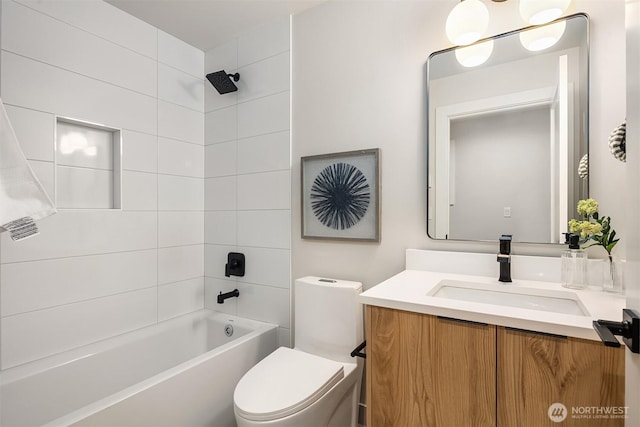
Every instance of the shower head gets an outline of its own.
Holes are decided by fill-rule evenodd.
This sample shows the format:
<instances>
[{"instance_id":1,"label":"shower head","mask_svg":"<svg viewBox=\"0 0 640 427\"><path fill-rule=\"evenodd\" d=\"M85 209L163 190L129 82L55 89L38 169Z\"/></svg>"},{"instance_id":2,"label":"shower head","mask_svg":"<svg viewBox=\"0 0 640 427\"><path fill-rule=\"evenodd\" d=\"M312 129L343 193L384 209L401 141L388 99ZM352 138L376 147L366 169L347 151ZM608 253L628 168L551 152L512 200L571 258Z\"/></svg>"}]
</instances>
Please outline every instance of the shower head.
<instances>
[{"instance_id":1,"label":"shower head","mask_svg":"<svg viewBox=\"0 0 640 427\"><path fill-rule=\"evenodd\" d=\"M233 83L239 81L240 77L239 73L232 74L228 74L223 70L212 73L208 74L207 73L206 77L214 87L220 94L224 94L237 91L238 87ZM233 81L230 79L233 78Z\"/></svg>"}]
</instances>

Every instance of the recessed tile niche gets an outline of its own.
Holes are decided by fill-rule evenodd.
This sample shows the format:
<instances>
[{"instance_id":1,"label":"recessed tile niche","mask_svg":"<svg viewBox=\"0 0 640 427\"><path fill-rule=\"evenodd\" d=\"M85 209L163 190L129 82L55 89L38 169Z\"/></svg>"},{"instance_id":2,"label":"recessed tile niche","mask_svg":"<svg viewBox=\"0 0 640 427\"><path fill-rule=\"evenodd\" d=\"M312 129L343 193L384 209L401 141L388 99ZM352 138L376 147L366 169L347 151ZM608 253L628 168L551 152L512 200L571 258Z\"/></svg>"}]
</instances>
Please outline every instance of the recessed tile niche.
<instances>
[{"instance_id":1,"label":"recessed tile niche","mask_svg":"<svg viewBox=\"0 0 640 427\"><path fill-rule=\"evenodd\" d=\"M75 209L121 209L121 134L120 130L65 118L57 117L56 125L55 172L56 204L58 208Z\"/></svg>"}]
</instances>

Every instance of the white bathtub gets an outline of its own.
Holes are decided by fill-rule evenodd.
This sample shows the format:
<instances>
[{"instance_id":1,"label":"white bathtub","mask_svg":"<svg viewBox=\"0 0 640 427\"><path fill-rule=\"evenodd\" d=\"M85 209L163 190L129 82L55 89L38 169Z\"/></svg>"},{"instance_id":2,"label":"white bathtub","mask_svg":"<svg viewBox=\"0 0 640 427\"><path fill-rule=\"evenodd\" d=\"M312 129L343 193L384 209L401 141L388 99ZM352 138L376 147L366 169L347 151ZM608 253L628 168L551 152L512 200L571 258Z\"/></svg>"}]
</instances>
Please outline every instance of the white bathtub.
<instances>
[{"instance_id":1,"label":"white bathtub","mask_svg":"<svg viewBox=\"0 0 640 427\"><path fill-rule=\"evenodd\" d=\"M277 347L277 326L204 310L197 312L48 358L3 371L0 386L0 427L49 425L54 426L82 425L103 426L234 426L233 403L233 389L243 374ZM234 330L232 337L225 335L225 325L232 325Z\"/></svg>"}]
</instances>

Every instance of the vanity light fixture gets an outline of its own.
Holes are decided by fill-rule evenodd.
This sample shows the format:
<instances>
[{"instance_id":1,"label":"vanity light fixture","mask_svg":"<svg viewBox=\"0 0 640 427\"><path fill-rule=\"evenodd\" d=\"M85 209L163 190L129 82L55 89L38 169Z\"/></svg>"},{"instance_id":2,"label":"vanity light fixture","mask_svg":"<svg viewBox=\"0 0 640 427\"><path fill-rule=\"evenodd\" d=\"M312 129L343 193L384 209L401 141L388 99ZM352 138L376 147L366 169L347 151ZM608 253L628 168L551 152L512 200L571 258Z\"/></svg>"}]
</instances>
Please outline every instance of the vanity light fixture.
<instances>
[{"instance_id":1,"label":"vanity light fixture","mask_svg":"<svg viewBox=\"0 0 640 427\"><path fill-rule=\"evenodd\" d=\"M556 44L563 35L566 29L566 21L565 20L554 23L534 28L520 32L519 36L522 46L529 51L540 51L548 48Z\"/></svg>"},{"instance_id":2,"label":"vanity light fixture","mask_svg":"<svg viewBox=\"0 0 640 427\"><path fill-rule=\"evenodd\" d=\"M475 42L480 39L487 29L489 22L489 12L485 4L478 0L463 0L452 9L447 18L445 28L448 39L456 45L468 45Z\"/></svg>"},{"instance_id":3,"label":"vanity light fixture","mask_svg":"<svg viewBox=\"0 0 640 427\"><path fill-rule=\"evenodd\" d=\"M493 52L494 42L493 38L485 41L468 46L460 47L455 49L455 55L458 62L465 67L473 67L478 66L486 62Z\"/></svg>"},{"instance_id":4,"label":"vanity light fixture","mask_svg":"<svg viewBox=\"0 0 640 427\"><path fill-rule=\"evenodd\" d=\"M541 25L552 21L560 17L568 7L572 0L520 0L520 4L519 7L521 16L529 25Z\"/></svg>"}]
</instances>

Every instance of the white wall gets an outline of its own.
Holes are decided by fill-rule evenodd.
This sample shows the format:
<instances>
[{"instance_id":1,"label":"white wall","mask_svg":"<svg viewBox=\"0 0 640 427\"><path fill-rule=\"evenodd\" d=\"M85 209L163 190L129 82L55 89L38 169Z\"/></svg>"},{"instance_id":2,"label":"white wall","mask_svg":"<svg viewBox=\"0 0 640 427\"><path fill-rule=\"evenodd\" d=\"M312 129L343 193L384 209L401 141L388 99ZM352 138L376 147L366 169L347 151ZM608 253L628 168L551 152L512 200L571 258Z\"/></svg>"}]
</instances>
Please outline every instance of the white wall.
<instances>
[{"instance_id":1,"label":"white wall","mask_svg":"<svg viewBox=\"0 0 640 427\"><path fill-rule=\"evenodd\" d=\"M279 324L280 345L290 344L290 233L291 227L290 178L290 18L285 17L266 24L205 53L205 72L210 73L224 69L229 73L240 72L237 92L221 95L208 83L205 88L206 97L205 134L205 253L206 261L205 304L207 308L255 319ZM244 253L246 258L245 277L224 277L224 271L227 255L231 251ZM241 297L226 300L223 305L217 304L216 296L220 291L226 292L238 287Z\"/></svg>"},{"instance_id":2,"label":"white wall","mask_svg":"<svg viewBox=\"0 0 640 427\"><path fill-rule=\"evenodd\" d=\"M426 236L426 157L425 64L430 53L451 46L444 36L444 24L447 14L457 2L453 0L437 2L328 2L293 17L292 143L292 277L311 274L362 281L367 288L404 269L404 249L411 248L496 252L499 244L432 241ZM376 147L381 149L382 240L380 244L337 243L302 240L300 234L299 158L303 156ZM623 199L618 191L624 176L624 166L608 153L607 138L612 129L624 120L624 1L575 0L567 13L587 12L591 19L591 83L590 87L591 195L601 202L603 213L613 216L614 226L624 239ZM492 18L488 34L497 34L524 26L520 20L516 2L486 2ZM513 253L559 255L562 246L514 244ZM616 251L623 254L624 240ZM603 255L594 250L593 257Z\"/></svg>"},{"instance_id":3,"label":"white wall","mask_svg":"<svg viewBox=\"0 0 640 427\"><path fill-rule=\"evenodd\" d=\"M123 210L64 210L40 222L41 234L24 242L13 242L3 233L0 239L1 363L2 369L154 323L204 306L204 115L204 53L102 1L92 0L77 2L45 2L33 0L2 1L1 95L29 162L51 196L54 190L54 128L57 115L123 129Z\"/></svg>"}]
</instances>

